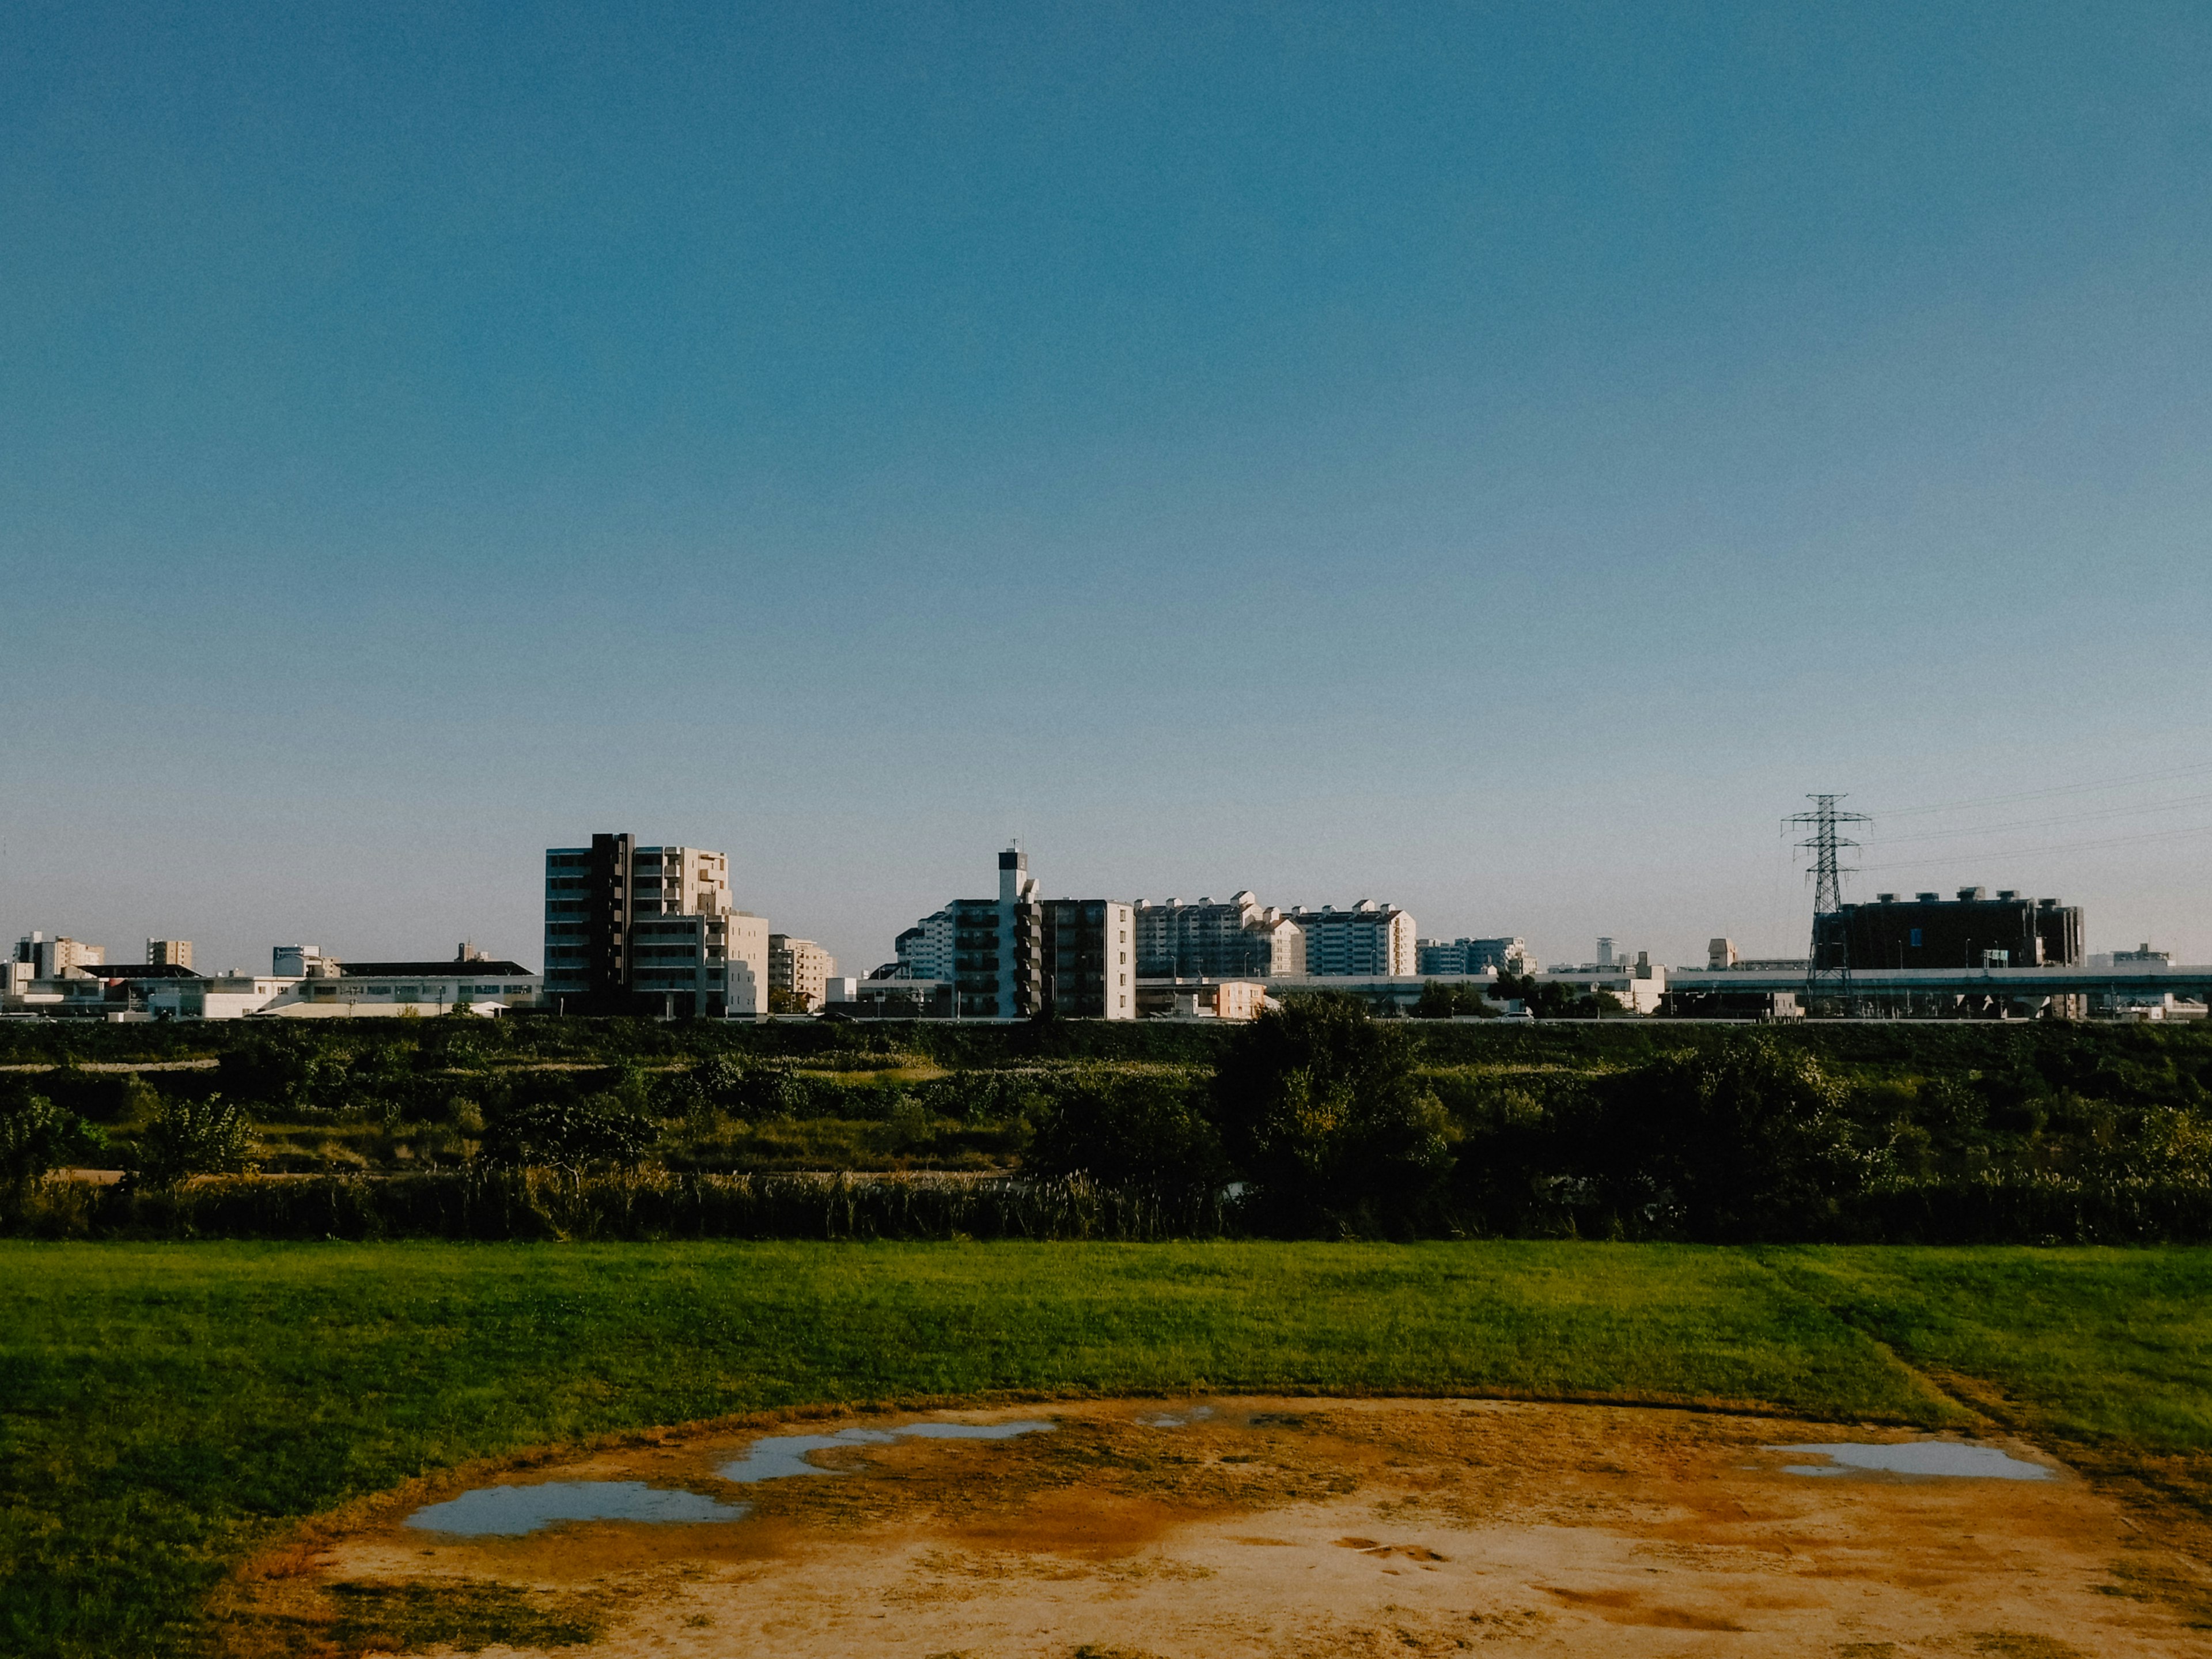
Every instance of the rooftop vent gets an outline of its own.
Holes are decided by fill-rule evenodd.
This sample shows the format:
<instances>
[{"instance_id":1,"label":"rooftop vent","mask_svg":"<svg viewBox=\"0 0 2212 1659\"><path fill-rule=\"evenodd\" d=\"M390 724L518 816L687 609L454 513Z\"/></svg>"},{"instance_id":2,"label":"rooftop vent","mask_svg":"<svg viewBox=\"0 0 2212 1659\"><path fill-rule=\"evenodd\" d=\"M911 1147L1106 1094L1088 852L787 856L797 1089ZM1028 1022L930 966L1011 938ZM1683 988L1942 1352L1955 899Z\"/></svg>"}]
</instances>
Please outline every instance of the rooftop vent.
<instances>
[{"instance_id":1,"label":"rooftop vent","mask_svg":"<svg viewBox=\"0 0 2212 1659\"><path fill-rule=\"evenodd\" d=\"M1959 888L1956 891L1957 900L1961 902L1978 902L1986 898L1986 889L1978 886Z\"/></svg>"},{"instance_id":2,"label":"rooftop vent","mask_svg":"<svg viewBox=\"0 0 2212 1659\"><path fill-rule=\"evenodd\" d=\"M2017 890L1998 890L1996 896L2000 901L2010 901L2017 899L2019 896Z\"/></svg>"},{"instance_id":3,"label":"rooftop vent","mask_svg":"<svg viewBox=\"0 0 2212 1659\"><path fill-rule=\"evenodd\" d=\"M1895 892L1885 892L1877 894L1876 897L1877 902L1886 904L1893 903L1897 901L1898 896Z\"/></svg>"},{"instance_id":4,"label":"rooftop vent","mask_svg":"<svg viewBox=\"0 0 2212 1659\"><path fill-rule=\"evenodd\" d=\"M1916 894L1917 902L1923 903L1935 903L1940 902L1941 895L1934 891L1922 891Z\"/></svg>"}]
</instances>

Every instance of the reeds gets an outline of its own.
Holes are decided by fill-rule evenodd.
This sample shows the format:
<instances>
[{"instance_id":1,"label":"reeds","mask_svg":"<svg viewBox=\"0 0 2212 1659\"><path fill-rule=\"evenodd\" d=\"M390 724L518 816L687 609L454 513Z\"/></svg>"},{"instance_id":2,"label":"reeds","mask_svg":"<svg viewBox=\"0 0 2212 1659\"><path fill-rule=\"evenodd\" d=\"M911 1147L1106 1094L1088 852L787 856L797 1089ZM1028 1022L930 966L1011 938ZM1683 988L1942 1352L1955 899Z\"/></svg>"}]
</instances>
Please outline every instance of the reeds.
<instances>
[{"instance_id":1,"label":"reeds","mask_svg":"<svg viewBox=\"0 0 2212 1659\"><path fill-rule=\"evenodd\" d=\"M352 1240L385 1239L650 1241L668 1239L899 1240L1013 1239L1139 1242L1222 1235L1232 1221L1224 1198L1109 1189L1086 1182L927 1175L627 1173L533 1169L476 1169L381 1176L201 1177L167 1189L100 1188L56 1179L37 1184L5 1229L19 1237Z\"/></svg>"}]
</instances>

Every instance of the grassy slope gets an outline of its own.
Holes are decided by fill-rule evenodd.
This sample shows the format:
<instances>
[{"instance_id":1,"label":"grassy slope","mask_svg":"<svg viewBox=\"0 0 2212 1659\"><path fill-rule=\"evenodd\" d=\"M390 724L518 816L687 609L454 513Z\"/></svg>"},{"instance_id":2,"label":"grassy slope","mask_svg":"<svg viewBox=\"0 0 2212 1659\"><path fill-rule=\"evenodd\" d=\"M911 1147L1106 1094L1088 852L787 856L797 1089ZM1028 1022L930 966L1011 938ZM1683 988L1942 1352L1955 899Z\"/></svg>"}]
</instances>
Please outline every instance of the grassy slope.
<instances>
[{"instance_id":1,"label":"grassy slope","mask_svg":"<svg viewBox=\"0 0 2212 1659\"><path fill-rule=\"evenodd\" d=\"M115 1655L177 1647L180 1619L229 1563L283 1522L436 1467L531 1444L637 1425L810 1401L1034 1391L1309 1389L1718 1400L1771 1405L1819 1417L1946 1423L1959 1413L1856 1327L1863 1324L1916 1358L1990 1376L2023 1397L2048 1397L2053 1421L2174 1447L2212 1446L2212 1366L2201 1335L2212 1252L1764 1251L1562 1244L1043 1246L711 1244L642 1246L0 1246L0 1650Z\"/></svg>"},{"instance_id":2,"label":"grassy slope","mask_svg":"<svg viewBox=\"0 0 2212 1659\"><path fill-rule=\"evenodd\" d=\"M2212 1448L2212 1249L1846 1249L1808 1247L1765 1254L1787 1281L1879 1339L1915 1367L1976 1380L1978 1400L2003 1419L2083 1443L2151 1451L2204 1454Z\"/></svg>"}]
</instances>

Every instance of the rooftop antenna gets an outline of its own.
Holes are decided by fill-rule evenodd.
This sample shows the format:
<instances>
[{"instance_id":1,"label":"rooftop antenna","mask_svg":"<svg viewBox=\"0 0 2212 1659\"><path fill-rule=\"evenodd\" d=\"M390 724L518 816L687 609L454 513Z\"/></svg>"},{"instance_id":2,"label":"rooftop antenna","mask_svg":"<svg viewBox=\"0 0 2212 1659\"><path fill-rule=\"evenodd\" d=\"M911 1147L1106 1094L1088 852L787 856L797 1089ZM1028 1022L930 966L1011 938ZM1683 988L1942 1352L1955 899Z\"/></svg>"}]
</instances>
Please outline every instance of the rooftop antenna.
<instances>
[{"instance_id":1,"label":"rooftop antenna","mask_svg":"<svg viewBox=\"0 0 2212 1659\"><path fill-rule=\"evenodd\" d=\"M1795 845L1815 855L1808 872L1814 883L1814 914L1806 984L1808 1007L1815 998L1840 997L1849 1010L1851 988L1847 933L1841 919L1843 867L1839 860L1843 849L1857 849L1859 843L1838 836L1838 824L1871 823L1870 816L1838 811L1841 793L1808 794L1815 807L1784 818L1784 824L1812 828L1812 836Z\"/></svg>"}]
</instances>

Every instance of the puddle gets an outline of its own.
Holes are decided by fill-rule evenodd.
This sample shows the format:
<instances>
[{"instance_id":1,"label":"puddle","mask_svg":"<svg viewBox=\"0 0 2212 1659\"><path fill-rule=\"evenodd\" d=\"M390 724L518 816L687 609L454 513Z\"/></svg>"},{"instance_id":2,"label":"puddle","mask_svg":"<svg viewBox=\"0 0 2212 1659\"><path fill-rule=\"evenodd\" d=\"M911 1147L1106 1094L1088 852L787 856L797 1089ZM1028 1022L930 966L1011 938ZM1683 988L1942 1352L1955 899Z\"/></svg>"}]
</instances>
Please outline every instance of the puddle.
<instances>
[{"instance_id":1,"label":"puddle","mask_svg":"<svg viewBox=\"0 0 2212 1659\"><path fill-rule=\"evenodd\" d=\"M1910 1475L2030 1480L2052 1479L2051 1471L2044 1466L2014 1458L1997 1448L1949 1440L1885 1444L1858 1443L1814 1443L1769 1446L1768 1450L1823 1455L1831 1460L1828 1464L1795 1464L1784 1466L1784 1472L1808 1476L1838 1476L1857 1471L1876 1471Z\"/></svg>"},{"instance_id":2,"label":"puddle","mask_svg":"<svg viewBox=\"0 0 2212 1659\"><path fill-rule=\"evenodd\" d=\"M826 1435L797 1435L764 1437L754 1442L743 1457L721 1467L717 1472L721 1478L738 1484L801 1475L829 1475L842 1473L806 1462L809 1453L850 1445L885 1444L904 1437L996 1440L1054 1429L1053 1422L1038 1420L985 1425L948 1423L916 1423L890 1430L853 1428Z\"/></svg>"},{"instance_id":3,"label":"puddle","mask_svg":"<svg viewBox=\"0 0 2212 1659\"><path fill-rule=\"evenodd\" d=\"M728 1504L689 1491L655 1488L639 1481L556 1481L528 1486L496 1486L471 1490L451 1500L426 1506L406 1517L406 1527L466 1536L526 1534L562 1521L617 1520L679 1524L736 1521L750 1512L749 1504Z\"/></svg>"},{"instance_id":4,"label":"puddle","mask_svg":"<svg viewBox=\"0 0 2212 1659\"><path fill-rule=\"evenodd\" d=\"M1136 1420L1143 1425L1154 1427L1182 1427L1209 1419L1214 1415L1211 1407L1200 1406L1181 1413L1164 1413L1149 1416L1139 1416Z\"/></svg>"}]
</instances>

